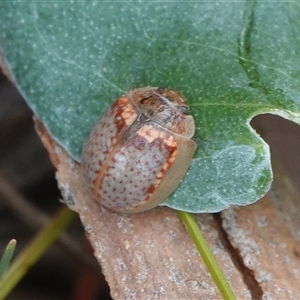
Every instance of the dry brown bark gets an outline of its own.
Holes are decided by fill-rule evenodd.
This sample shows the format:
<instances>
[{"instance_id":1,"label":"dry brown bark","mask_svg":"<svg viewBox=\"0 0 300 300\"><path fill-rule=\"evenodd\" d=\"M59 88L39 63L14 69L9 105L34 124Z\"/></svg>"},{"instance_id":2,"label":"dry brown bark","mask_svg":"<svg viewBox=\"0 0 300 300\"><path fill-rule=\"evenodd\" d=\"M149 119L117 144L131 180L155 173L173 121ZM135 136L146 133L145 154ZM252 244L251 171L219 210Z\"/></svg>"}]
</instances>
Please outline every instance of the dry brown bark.
<instances>
[{"instance_id":1,"label":"dry brown bark","mask_svg":"<svg viewBox=\"0 0 300 300\"><path fill-rule=\"evenodd\" d=\"M90 198L84 186L79 165L51 138L41 123L36 121L37 130L57 170L57 179L65 200L71 209L77 212L80 217L111 290L111 294L114 299L222 299L206 268L175 211L165 207L159 207L147 212L131 215L115 213L99 205ZM280 171L270 191L264 198L250 206L230 208L219 214L199 214L195 217L227 279L238 299L298 299L300 292L299 282L300 272L300 240L299 198L287 177Z\"/></svg>"}]
</instances>

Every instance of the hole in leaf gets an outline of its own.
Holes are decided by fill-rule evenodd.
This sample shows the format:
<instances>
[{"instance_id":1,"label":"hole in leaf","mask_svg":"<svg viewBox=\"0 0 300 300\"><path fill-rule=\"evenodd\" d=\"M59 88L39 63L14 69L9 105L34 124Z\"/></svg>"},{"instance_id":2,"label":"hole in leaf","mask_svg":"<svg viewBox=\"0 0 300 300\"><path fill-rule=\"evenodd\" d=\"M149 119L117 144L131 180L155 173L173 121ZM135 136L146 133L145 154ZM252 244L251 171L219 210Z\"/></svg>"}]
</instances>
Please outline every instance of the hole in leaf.
<instances>
[{"instance_id":1,"label":"hole in leaf","mask_svg":"<svg viewBox=\"0 0 300 300\"><path fill-rule=\"evenodd\" d=\"M263 139L267 142L270 147L272 161L278 161L285 170L293 182L298 191L300 192L300 126L295 123L285 119L279 116L271 114L262 114L264 115L259 115L253 118L251 122L251 125Z\"/></svg>"}]
</instances>

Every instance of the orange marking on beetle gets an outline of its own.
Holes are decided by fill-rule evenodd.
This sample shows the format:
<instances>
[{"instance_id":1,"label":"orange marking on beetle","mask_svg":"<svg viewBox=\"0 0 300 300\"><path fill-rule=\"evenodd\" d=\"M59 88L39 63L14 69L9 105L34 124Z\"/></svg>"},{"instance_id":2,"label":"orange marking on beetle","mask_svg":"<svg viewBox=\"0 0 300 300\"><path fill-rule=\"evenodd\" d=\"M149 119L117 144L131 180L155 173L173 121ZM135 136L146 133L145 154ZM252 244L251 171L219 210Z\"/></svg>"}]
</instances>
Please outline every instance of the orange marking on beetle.
<instances>
[{"instance_id":1,"label":"orange marking on beetle","mask_svg":"<svg viewBox=\"0 0 300 300\"><path fill-rule=\"evenodd\" d=\"M174 162L176 158L177 152L178 152L177 148L178 147L174 148L170 154L170 155L168 159L162 167L161 171L159 172L164 173L166 172L166 171L170 169Z\"/></svg>"},{"instance_id":2,"label":"orange marking on beetle","mask_svg":"<svg viewBox=\"0 0 300 300\"><path fill-rule=\"evenodd\" d=\"M159 179L163 177L164 173L163 175L163 172L159 171L161 172L157 173L156 178L160 178Z\"/></svg>"},{"instance_id":3,"label":"orange marking on beetle","mask_svg":"<svg viewBox=\"0 0 300 300\"><path fill-rule=\"evenodd\" d=\"M156 185L152 185L148 188L147 193L148 194L153 194L157 186Z\"/></svg>"},{"instance_id":4,"label":"orange marking on beetle","mask_svg":"<svg viewBox=\"0 0 300 300\"><path fill-rule=\"evenodd\" d=\"M177 144L176 140L171 136L168 136L170 137L164 140L164 141L167 145L171 147L175 147Z\"/></svg>"},{"instance_id":5,"label":"orange marking on beetle","mask_svg":"<svg viewBox=\"0 0 300 300\"><path fill-rule=\"evenodd\" d=\"M155 139L160 137L160 132L151 125L145 125L137 131L137 134L143 137L150 143L154 141Z\"/></svg>"}]
</instances>

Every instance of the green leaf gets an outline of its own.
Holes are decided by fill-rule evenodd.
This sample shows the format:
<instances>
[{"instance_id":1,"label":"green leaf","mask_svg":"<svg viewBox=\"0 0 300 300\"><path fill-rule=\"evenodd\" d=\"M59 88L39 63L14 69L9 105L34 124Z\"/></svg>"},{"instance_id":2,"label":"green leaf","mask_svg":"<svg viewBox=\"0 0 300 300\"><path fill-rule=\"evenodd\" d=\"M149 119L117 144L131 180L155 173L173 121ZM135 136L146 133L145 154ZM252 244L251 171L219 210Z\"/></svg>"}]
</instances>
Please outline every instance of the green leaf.
<instances>
[{"instance_id":1,"label":"green leaf","mask_svg":"<svg viewBox=\"0 0 300 300\"><path fill-rule=\"evenodd\" d=\"M190 212L209 212L221 210L233 204L246 205L262 197L269 189L272 178L268 145L256 134L249 124L252 117L261 113L274 113L299 123L299 55L300 37L298 33L300 14L300 5L296 2L241 1L235 2L172 2L168 1L86 2L5 1L0 3L0 39L3 51L20 89L34 112L46 125L54 137L75 159L79 160L82 146L92 126L114 100L133 87L150 86L165 86L182 92L187 98L197 125L195 138L198 143L198 149L188 173L180 186L164 205Z\"/></svg>"},{"instance_id":2,"label":"green leaf","mask_svg":"<svg viewBox=\"0 0 300 300\"><path fill-rule=\"evenodd\" d=\"M17 241L14 239L12 239L7 245L1 258L0 259L0 280L7 269L10 263L14 253Z\"/></svg>"}]
</instances>

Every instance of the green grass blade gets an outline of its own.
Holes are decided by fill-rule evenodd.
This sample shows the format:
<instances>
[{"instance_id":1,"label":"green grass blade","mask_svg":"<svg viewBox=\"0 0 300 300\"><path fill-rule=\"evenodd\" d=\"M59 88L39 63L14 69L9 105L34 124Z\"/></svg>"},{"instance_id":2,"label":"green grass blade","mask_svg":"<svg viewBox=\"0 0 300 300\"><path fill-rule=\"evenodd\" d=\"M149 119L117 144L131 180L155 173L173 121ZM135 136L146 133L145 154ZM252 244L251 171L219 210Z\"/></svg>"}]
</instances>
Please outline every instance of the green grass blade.
<instances>
[{"instance_id":1,"label":"green grass blade","mask_svg":"<svg viewBox=\"0 0 300 300\"><path fill-rule=\"evenodd\" d=\"M8 267L11 261L16 245L17 241L14 239L12 239L8 244L0 261L0 278L1 278Z\"/></svg>"},{"instance_id":2,"label":"green grass blade","mask_svg":"<svg viewBox=\"0 0 300 300\"><path fill-rule=\"evenodd\" d=\"M9 268L5 273L3 277L0 281L0 299L4 299L23 277L28 271L39 259L60 234L69 223L75 218L76 214L65 206L64 205L52 219L49 224L38 233L35 238L31 241L14 261Z\"/></svg>"},{"instance_id":3,"label":"green grass blade","mask_svg":"<svg viewBox=\"0 0 300 300\"><path fill-rule=\"evenodd\" d=\"M199 228L193 216L189 213L181 211L178 211L178 214L184 224L196 247L208 269L211 275L223 298L224 299L236 299L235 295L226 280L226 279L216 261L210 249Z\"/></svg>"}]
</instances>

